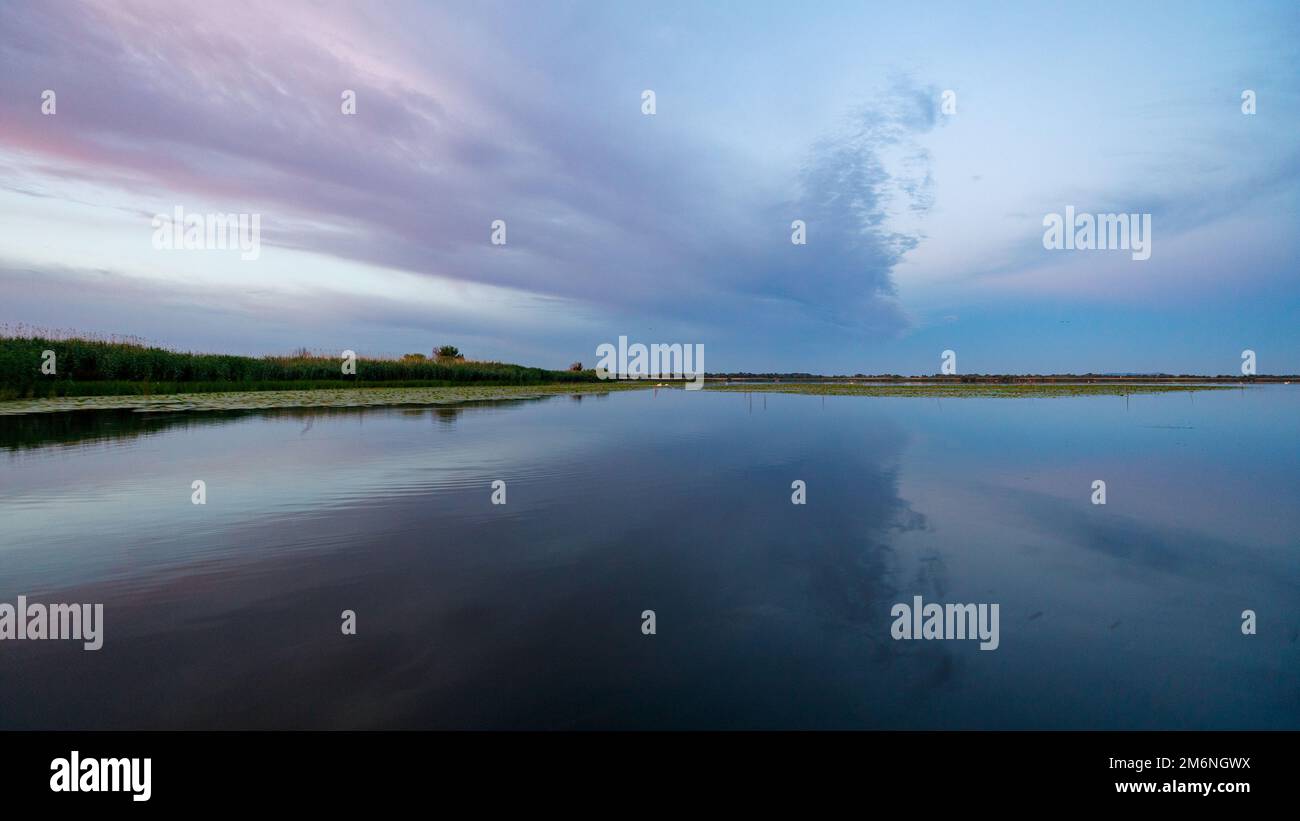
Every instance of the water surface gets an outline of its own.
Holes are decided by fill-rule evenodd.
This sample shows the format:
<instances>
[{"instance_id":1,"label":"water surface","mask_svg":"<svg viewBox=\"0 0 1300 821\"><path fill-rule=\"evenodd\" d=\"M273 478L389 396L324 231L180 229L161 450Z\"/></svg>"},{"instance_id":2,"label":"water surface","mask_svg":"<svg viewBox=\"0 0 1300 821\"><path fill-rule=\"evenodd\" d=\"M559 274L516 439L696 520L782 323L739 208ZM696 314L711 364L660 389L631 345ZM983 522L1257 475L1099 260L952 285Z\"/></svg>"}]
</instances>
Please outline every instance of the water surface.
<instances>
[{"instance_id":1,"label":"water surface","mask_svg":"<svg viewBox=\"0 0 1300 821\"><path fill-rule=\"evenodd\" d=\"M0 728L1300 728L1300 391L1288 385L1198 393L1034 399L885 398L644 390L451 407L184 413L83 412L0 418L0 599L105 603L105 648L86 653L78 642L0 642ZM1000 648L981 652L973 641L893 641L890 608L917 595L928 601L1000 603ZM1242 610L1257 611L1258 635L1241 635ZM357 612L358 635L341 635L341 611ZM792 481L807 482L808 504L790 504ZM193 480L207 483L207 505L191 505ZM1091 504L1093 480L1107 482L1107 505ZM492 505L492 481L506 481L507 505ZM641 613L656 611L657 635L642 635Z\"/></svg>"}]
</instances>

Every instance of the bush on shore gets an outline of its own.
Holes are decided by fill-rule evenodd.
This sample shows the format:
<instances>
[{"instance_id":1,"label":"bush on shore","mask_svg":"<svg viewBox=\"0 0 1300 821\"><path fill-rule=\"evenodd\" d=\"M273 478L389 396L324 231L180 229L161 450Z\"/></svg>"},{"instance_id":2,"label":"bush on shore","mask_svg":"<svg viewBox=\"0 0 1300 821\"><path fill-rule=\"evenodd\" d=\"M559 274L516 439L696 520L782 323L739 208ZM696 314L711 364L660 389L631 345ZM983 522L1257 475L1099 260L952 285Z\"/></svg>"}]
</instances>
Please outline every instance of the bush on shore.
<instances>
[{"instance_id":1,"label":"bush on shore","mask_svg":"<svg viewBox=\"0 0 1300 821\"><path fill-rule=\"evenodd\" d=\"M253 357L182 352L137 343L76 338L58 339L36 335L0 337L0 398L93 395L97 393L163 393L179 387L184 390L233 390L392 385L399 383L426 386L472 383L525 385L552 382L581 382L597 380L594 372L555 371L503 363L405 357L401 359L357 359L355 376L342 373L342 357L326 357L300 352L291 356ZM41 372L47 349L55 353L53 375Z\"/></svg>"}]
</instances>

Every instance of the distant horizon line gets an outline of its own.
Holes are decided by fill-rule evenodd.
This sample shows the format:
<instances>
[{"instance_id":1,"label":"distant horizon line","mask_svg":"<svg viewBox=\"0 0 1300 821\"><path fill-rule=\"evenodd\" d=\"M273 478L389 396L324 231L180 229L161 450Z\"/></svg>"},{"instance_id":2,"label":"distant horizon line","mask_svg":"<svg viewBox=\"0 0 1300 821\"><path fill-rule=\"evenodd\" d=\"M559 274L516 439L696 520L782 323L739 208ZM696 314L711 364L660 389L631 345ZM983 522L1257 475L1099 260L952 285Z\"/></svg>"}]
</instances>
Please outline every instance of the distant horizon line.
<instances>
[{"instance_id":1,"label":"distant horizon line","mask_svg":"<svg viewBox=\"0 0 1300 821\"><path fill-rule=\"evenodd\" d=\"M1247 382L1300 381L1300 374L1196 374L1188 373L1111 371L1075 373L1014 373L918 374L880 373L829 374L800 371L736 371L705 372L704 379L753 379L824 380L831 379L869 381L903 380L960 381L1003 381L1019 379L1055 380L1080 379L1117 381L1134 380L1198 380ZM178 346L156 343L142 336L33 325L25 322L0 322L0 339L47 339L51 341L84 341L155 348L198 355L246 356L250 358L282 357L286 354L231 354L185 350ZM327 358L334 355L322 349L300 346L289 356L306 354L311 357ZM384 352L376 354L356 353L357 359L385 359L398 360L411 355ZM561 370L538 365L521 365L546 370ZM677 381L671 378L656 377L668 381Z\"/></svg>"},{"instance_id":2,"label":"distant horizon line","mask_svg":"<svg viewBox=\"0 0 1300 821\"><path fill-rule=\"evenodd\" d=\"M734 379L776 379L807 380L846 379L860 381L909 379L952 382L1029 379L1048 380L1082 379L1116 381L1137 380L1202 380L1250 382L1255 381L1300 380L1300 374L1255 374L1251 375L1170 373L1162 372L1015 373L921 374L902 374L892 373L870 374L819 374L804 372L737 372L706 372L705 379L729 378Z\"/></svg>"}]
</instances>

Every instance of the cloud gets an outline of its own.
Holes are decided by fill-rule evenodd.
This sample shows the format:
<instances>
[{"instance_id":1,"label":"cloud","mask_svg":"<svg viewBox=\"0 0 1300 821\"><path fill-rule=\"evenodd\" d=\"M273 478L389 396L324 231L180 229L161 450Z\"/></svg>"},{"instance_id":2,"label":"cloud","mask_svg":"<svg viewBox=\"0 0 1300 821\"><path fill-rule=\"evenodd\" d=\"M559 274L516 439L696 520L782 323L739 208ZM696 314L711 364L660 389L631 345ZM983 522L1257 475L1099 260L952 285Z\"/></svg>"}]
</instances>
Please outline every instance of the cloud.
<instances>
[{"instance_id":1,"label":"cloud","mask_svg":"<svg viewBox=\"0 0 1300 821\"><path fill-rule=\"evenodd\" d=\"M879 99L853 107L840 126L806 149L804 168L759 176L741 154L664 113L646 118L635 105L607 99L607 80L584 79L569 68L570 56L561 45L505 43L471 8L449 13L417 5L374 13L351 5L257 4L177 9L171 2L21 5L8 9L0 44L0 152L24 160L25 192L46 196L86 182L114 192L104 206L163 212L192 196L231 212L261 212L265 244L434 277L507 288L627 315L658 316L715 330L725 315L742 336L755 316L796 329L831 324L850 333L894 334L907 324L893 298L892 269L922 234L890 226L896 217L923 218L934 197L928 156L915 140L935 125L934 90L899 79ZM58 91L58 115L43 118L36 104L44 87ZM489 245L489 226L495 218L508 221L508 246ZM789 244L791 219L809 223L808 245ZM358 114L344 117L338 109L343 88L356 91ZM22 257L21 241L10 241L7 256Z\"/></svg>"}]
</instances>

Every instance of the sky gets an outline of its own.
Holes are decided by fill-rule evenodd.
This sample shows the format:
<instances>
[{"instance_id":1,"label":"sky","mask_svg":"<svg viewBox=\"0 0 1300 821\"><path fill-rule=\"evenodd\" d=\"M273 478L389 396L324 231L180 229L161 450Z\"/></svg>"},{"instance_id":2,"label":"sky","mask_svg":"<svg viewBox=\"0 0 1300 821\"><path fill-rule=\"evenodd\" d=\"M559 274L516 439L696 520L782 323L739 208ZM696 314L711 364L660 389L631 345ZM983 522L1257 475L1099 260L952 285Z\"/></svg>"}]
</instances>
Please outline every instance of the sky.
<instances>
[{"instance_id":1,"label":"sky","mask_svg":"<svg viewBox=\"0 0 1300 821\"><path fill-rule=\"evenodd\" d=\"M177 349L263 355L307 348L389 356L454 343L466 356L545 366L594 365L602 342L703 344L708 371L935 374L948 350L962 373L1136 372L1239 373L1242 350L1255 350L1259 373L1300 373L1300 3L1153 3L401 2L0 2L0 323L138 336ZM1075 212L1150 214L1152 253L1044 248L1045 216ZM156 248L154 219L179 207L187 214L257 214L261 251ZM804 222L806 243L791 242L795 219ZM504 245L491 240L495 220L506 224ZM355 113L344 113L344 91L354 92Z\"/></svg>"}]
</instances>

